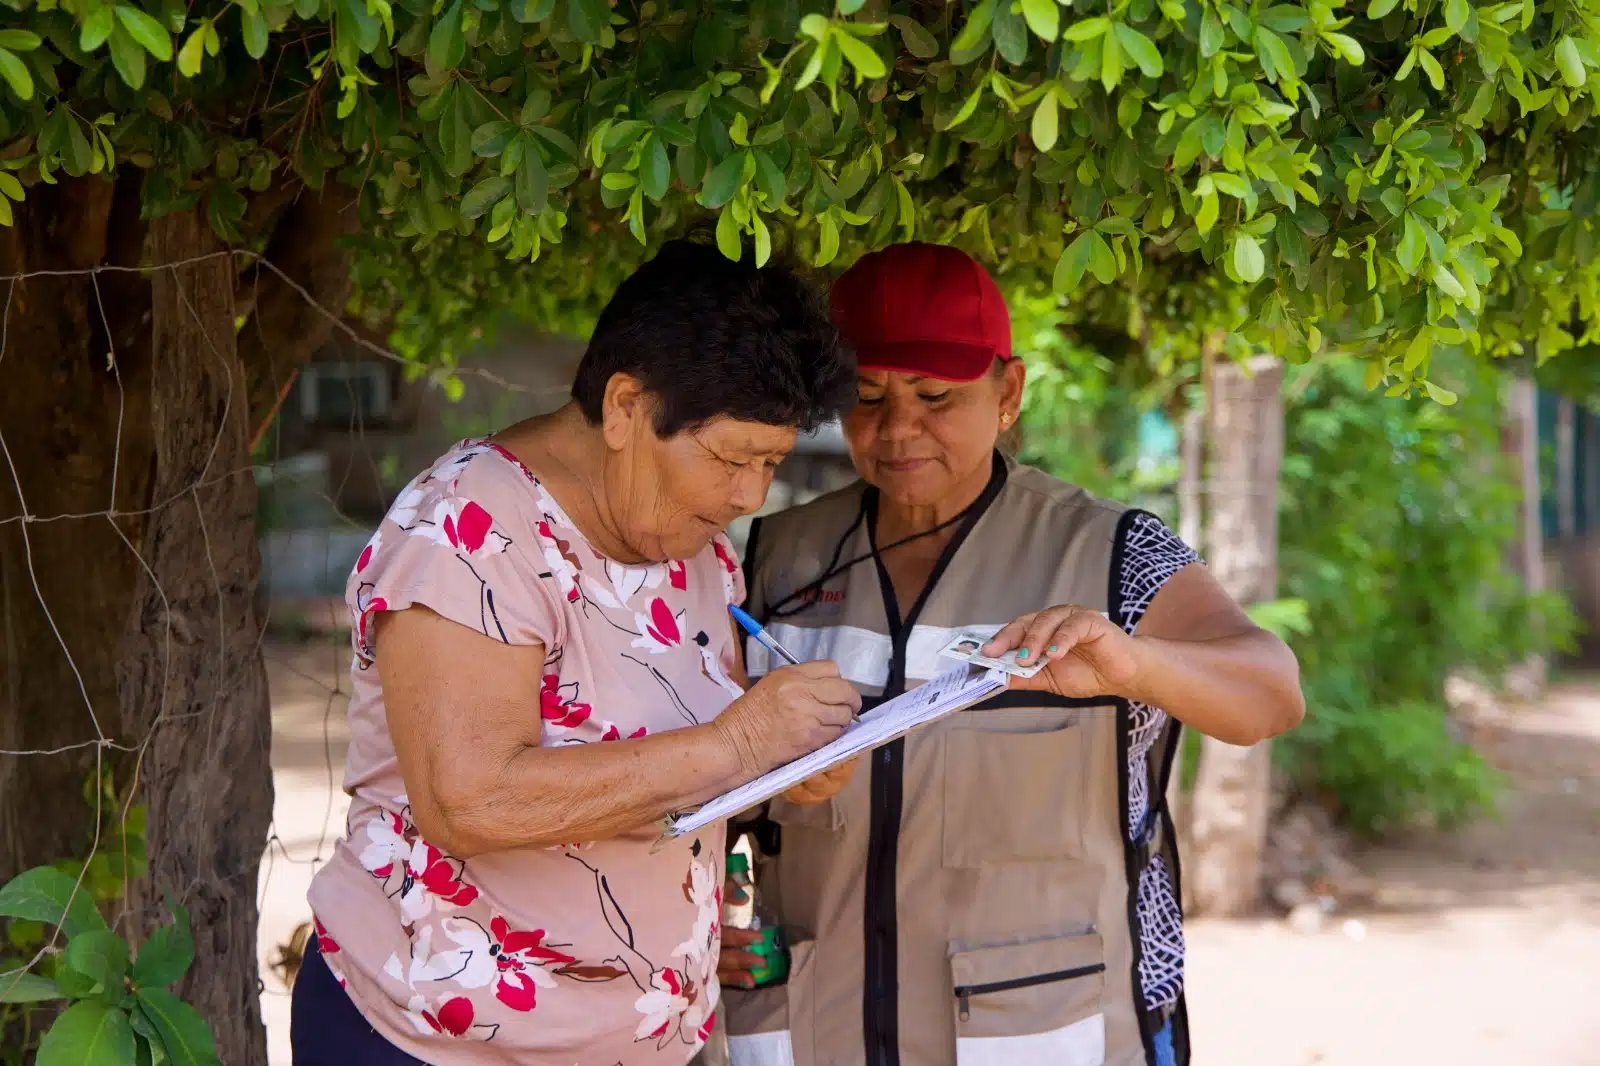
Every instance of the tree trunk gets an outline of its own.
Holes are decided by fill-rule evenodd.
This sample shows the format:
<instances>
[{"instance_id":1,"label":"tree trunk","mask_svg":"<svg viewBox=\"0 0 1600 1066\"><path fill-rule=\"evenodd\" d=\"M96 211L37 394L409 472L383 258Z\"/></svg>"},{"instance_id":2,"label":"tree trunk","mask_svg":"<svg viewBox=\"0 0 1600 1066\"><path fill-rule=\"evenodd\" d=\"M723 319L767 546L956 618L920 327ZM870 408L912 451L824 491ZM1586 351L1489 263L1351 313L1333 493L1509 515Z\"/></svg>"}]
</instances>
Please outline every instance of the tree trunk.
<instances>
[{"instance_id":1,"label":"tree trunk","mask_svg":"<svg viewBox=\"0 0 1600 1066\"><path fill-rule=\"evenodd\" d=\"M1277 526L1278 482L1283 453L1282 365L1272 357L1257 357L1243 367L1223 358L1212 367L1208 389L1208 442L1211 454L1209 519L1206 538L1209 566L1227 591L1243 605L1271 600L1277 595ZM1190 808L1194 850L1189 878L1198 912L1235 917L1249 912L1256 904L1270 798L1270 749L1266 742L1245 749L1205 737Z\"/></svg>"},{"instance_id":2,"label":"tree trunk","mask_svg":"<svg viewBox=\"0 0 1600 1066\"><path fill-rule=\"evenodd\" d=\"M254 533L255 492L246 442L267 396L328 336L349 288L346 256L337 243L354 219L349 191L275 195L262 225L272 269L239 280L227 254L177 269L105 270L173 262L223 250L194 212L145 225L140 219L139 173L111 181L89 179L33 188L11 228L0 233L0 291L5 316L0 371L0 753L0 881L29 866L89 855L94 811L80 797L97 761L110 760L148 806L150 881L129 894L134 937L161 917L155 902L164 890L189 908L197 941L196 962L180 990L212 1023L222 1060L232 1066L264 1065L255 944L257 872L271 814L270 718L253 593L260 573ZM235 310L253 319L236 335Z\"/></svg>"},{"instance_id":3,"label":"tree trunk","mask_svg":"<svg viewBox=\"0 0 1600 1066\"><path fill-rule=\"evenodd\" d=\"M148 285L129 272L65 277L42 274L0 282L4 342L0 349L0 713L0 805L0 884L25 868L64 858L84 856L93 839L93 808L81 797L99 757L126 764L127 755L100 742L129 744L118 723L114 650L120 642L136 566L123 537L139 538L149 481L149 420L143 369L148 348ZM104 262L133 266L138 260L144 225L139 221L138 181L70 181L32 188L11 229L0 229L0 274L79 270Z\"/></svg>"},{"instance_id":4,"label":"tree trunk","mask_svg":"<svg viewBox=\"0 0 1600 1066\"><path fill-rule=\"evenodd\" d=\"M150 399L155 455L153 499L119 676L124 730L149 739L141 760L139 786L158 847L152 849L149 884L188 908L197 943L196 965L178 991L212 1023L221 1059L230 1066L266 1063L256 967L257 876L271 815L270 709L254 594L261 567L254 535L255 488L249 460L250 414L234 326L235 275L232 258L225 255L194 264L152 272L152 357ZM222 250L199 211L189 211L153 221L149 254L157 265L204 257ZM158 905L141 915L147 926L161 920Z\"/></svg>"}]
</instances>

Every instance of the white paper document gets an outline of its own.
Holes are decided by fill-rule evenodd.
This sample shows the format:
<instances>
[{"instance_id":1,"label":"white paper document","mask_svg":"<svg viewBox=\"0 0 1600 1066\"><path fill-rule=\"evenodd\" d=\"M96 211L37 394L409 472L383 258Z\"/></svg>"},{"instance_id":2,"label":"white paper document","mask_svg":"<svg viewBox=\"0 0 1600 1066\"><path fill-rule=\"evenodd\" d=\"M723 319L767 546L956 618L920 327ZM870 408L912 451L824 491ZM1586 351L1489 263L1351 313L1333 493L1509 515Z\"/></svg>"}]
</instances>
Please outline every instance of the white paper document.
<instances>
[{"instance_id":1,"label":"white paper document","mask_svg":"<svg viewBox=\"0 0 1600 1066\"><path fill-rule=\"evenodd\" d=\"M681 836L748 809L829 768L893 740L915 728L969 707L1007 688L1007 674L999 669L981 669L964 663L865 713L829 744L711 800L695 811L670 817L666 828L669 836Z\"/></svg>"}]
</instances>

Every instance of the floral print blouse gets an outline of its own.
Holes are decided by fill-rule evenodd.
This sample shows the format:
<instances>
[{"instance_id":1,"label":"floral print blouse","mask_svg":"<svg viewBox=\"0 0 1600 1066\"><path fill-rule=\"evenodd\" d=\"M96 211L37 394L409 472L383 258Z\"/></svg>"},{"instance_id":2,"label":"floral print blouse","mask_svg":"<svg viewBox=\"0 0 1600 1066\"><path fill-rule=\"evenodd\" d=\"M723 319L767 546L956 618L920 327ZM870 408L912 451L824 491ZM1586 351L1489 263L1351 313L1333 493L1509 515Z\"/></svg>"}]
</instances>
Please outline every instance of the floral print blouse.
<instances>
[{"instance_id":1,"label":"floral print blouse","mask_svg":"<svg viewBox=\"0 0 1600 1066\"><path fill-rule=\"evenodd\" d=\"M454 448L402 492L357 562L347 586L354 650L346 790L352 797L346 833L309 890L321 951L352 1000L381 1035L411 1055L437 1066L606 1066L686 1063L708 1039L717 1003L724 831L720 825L653 851L659 833L648 829L607 841L487 854L464 862L424 839L413 825L388 726L370 638L375 614L419 605L501 642L546 647L546 665L538 702L545 746L611 742L710 721L742 691L730 675L735 654L727 606L744 598L743 576L724 536L693 558L650 566L620 565L595 551L529 469L493 441L465 441ZM562 803L557 793L526 802Z\"/></svg>"}]
</instances>

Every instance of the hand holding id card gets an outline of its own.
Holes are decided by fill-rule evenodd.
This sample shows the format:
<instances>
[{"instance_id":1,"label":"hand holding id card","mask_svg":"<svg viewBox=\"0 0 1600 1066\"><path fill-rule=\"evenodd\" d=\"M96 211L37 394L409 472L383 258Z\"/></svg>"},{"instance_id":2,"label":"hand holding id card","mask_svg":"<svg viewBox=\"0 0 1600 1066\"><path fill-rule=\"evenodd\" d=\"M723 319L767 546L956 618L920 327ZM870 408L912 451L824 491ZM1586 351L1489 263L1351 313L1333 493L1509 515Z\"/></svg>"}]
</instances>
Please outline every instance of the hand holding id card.
<instances>
[{"instance_id":1,"label":"hand holding id card","mask_svg":"<svg viewBox=\"0 0 1600 1066\"><path fill-rule=\"evenodd\" d=\"M1023 665L1018 662L1019 649L1014 649L999 657L992 658L981 654L981 648L990 642L993 638L974 633L960 633L941 650L940 655L963 661L973 665L1000 670L1008 674L1030 679L1048 664L1043 657L1031 664Z\"/></svg>"}]
</instances>

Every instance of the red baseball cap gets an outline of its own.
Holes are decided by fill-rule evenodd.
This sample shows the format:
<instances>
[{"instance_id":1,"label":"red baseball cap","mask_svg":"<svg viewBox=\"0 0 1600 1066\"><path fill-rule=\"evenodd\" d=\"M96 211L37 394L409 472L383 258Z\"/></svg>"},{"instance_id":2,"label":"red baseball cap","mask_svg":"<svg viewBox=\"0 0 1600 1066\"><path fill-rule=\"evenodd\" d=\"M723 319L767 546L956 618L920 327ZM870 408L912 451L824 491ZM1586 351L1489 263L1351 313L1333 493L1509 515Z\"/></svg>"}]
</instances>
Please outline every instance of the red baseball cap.
<instances>
[{"instance_id":1,"label":"red baseball cap","mask_svg":"<svg viewBox=\"0 0 1600 1066\"><path fill-rule=\"evenodd\" d=\"M995 359L1008 360L1013 357L1010 317L1000 290L984 268L960 249L921 242L896 244L864 256L833 283L830 301L835 324L856 349L861 369L890 370L960 382L977 380L987 372Z\"/></svg>"}]
</instances>

